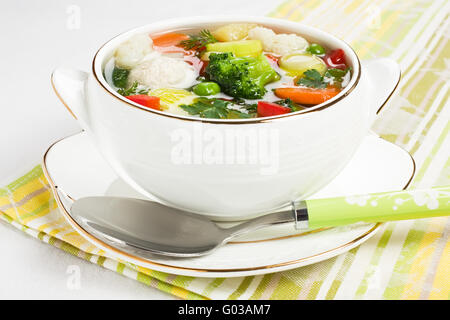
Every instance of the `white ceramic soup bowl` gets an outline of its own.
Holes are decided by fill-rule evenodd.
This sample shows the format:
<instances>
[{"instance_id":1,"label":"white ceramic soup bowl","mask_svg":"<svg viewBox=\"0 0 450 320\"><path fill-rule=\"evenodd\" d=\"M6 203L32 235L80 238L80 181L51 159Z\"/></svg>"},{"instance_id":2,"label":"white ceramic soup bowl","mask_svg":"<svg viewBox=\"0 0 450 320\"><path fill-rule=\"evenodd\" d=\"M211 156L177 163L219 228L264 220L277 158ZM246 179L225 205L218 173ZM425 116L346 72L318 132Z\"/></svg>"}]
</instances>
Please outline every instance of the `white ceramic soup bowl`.
<instances>
[{"instance_id":1,"label":"white ceramic soup bowl","mask_svg":"<svg viewBox=\"0 0 450 320\"><path fill-rule=\"evenodd\" d=\"M122 179L142 194L171 206L210 216L218 220L244 219L283 207L292 201L305 198L314 193L331 181L349 161L366 135L376 114L393 92L400 79L399 65L390 59L377 59L361 63L352 48L341 40L323 31L294 22L262 17L239 17L209 16L177 19L154 23L125 32L104 44L94 56L91 73L65 69L56 69L52 75L52 83L56 93L77 119L106 160ZM296 33L312 41L323 44L330 49L340 48L344 50L353 73L350 82L340 94L322 104L303 111L283 115L264 118L229 120L207 119L179 116L143 107L120 96L107 83L103 75L104 64L111 58L116 47L134 34L144 33L153 34L183 28L213 28L232 22L254 22L273 29L277 32Z\"/></svg>"}]
</instances>

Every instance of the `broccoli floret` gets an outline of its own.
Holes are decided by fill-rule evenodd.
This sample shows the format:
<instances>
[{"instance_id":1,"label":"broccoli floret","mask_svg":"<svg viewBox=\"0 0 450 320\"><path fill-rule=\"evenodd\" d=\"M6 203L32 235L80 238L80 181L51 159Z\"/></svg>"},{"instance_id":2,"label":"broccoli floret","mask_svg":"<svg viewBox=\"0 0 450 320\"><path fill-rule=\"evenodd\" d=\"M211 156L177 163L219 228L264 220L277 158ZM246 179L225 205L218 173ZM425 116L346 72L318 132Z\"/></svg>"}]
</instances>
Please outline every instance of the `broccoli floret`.
<instances>
[{"instance_id":1,"label":"broccoli floret","mask_svg":"<svg viewBox=\"0 0 450 320\"><path fill-rule=\"evenodd\" d=\"M256 58L252 57L236 57L231 53L211 53L209 57L209 63L205 71L210 80L217 82L225 93L235 98L256 99L262 98L267 91L264 87L267 83L279 80L279 76L271 66L263 54Z\"/></svg>"}]
</instances>

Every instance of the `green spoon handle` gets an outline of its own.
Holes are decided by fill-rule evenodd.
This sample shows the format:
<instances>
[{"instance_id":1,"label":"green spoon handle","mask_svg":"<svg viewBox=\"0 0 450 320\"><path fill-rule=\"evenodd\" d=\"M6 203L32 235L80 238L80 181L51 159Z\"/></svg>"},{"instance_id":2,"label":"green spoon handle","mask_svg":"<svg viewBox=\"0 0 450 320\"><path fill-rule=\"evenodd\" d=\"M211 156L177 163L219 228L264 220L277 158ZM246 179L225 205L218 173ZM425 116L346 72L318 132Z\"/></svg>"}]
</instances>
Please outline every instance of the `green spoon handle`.
<instances>
[{"instance_id":1,"label":"green spoon handle","mask_svg":"<svg viewBox=\"0 0 450 320\"><path fill-rule=\"evenodd\" d=\"M450 215L450 186L446 186L420 190L407 190L395 192L390 192L322 199L305 200L308 214L309 228L312 229L350 224L358 222L379 222L436 217Z\"/></svg>"}]
</instances>

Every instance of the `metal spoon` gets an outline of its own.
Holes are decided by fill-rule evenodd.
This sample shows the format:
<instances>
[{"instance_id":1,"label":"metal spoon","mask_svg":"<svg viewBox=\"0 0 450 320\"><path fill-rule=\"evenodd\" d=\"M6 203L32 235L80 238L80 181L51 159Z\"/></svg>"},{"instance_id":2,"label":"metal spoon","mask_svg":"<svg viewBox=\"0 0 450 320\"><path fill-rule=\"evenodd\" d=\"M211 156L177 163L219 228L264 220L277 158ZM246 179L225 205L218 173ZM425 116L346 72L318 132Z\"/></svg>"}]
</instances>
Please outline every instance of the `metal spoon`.
<instances>
[{"instance_id":1,"label":"metal spoon","mask_svg":"<svg viewBox=\"0 0 450 320\"><path fill-rule=\"evenodd\" d=\"M259 217L230 228L222 228L206 217L201 215L187 212L166 206L156 202L130 198L108 197L86 197L73 202L71 209L71 216L82 228L98 237L112 241L116 240L116 244L123 246L125 245L147 251L151 253L179 257L193 257L207 254L239 235L267 226L296 221L292 211L284 212L277 212ZM303 210L306 214L306 207L298 210L299 216Z\"/></svg>"},{"instance_id":2,"label":"metal spoon","mask_svg":"<svg viewBox=\"0 0 450 320\"><path fill-rule=\"evenodd\" d=\"M351 204L343 197L292 202L292 210L272 213L252 219L230 228L222 228L204 216L187 212L173 208L151 201L127 198L111 197L88 197L77 200L73 203L70 211L73 219L85 230L110 244L137 252L142 256L151 256L155 254L179 257L191 257L200 256L210 253L236 236L264 227L284 223L291 223L298 229L317 228L335 226L363 221L368 222L376 222L411 219L450 215L450 187L440 187L433 190L439 205L435 208L415 205L413 192L429 192L429 190L404 191L366 195L360 197L365 200L369 196L376 200L381 205L378 209L371 204L364 206ZM382 201L392 201L392 199L402 199L392 208L381 206Z\"/></svg>"}]
</instances>

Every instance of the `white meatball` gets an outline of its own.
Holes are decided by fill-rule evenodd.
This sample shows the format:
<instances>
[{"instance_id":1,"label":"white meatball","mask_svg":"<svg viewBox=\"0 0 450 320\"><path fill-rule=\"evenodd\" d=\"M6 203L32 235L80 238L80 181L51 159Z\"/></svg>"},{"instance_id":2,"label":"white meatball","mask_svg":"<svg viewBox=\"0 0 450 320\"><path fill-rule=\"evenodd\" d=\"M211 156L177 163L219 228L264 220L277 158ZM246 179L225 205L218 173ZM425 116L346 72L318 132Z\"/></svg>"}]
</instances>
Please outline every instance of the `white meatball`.
<instances>
[{"instance_id":1,"label":"white meatball","mask_svg":"<svg viewBox=\"0 0 450 320\"><path fill-rule=\"evenodd\" d=\"M134 67L140 63L144 57L153 51L153 41L148 35L144 34L138 34L129 39L121 44L117 47L114 53L115 63L119 68L130 69Z\"/></svg>"},{"instance_id":2,"label":"white meatball","mask_svg":"<svg viewBox=\"0 0 450 320\"><path fill-rule=\"evenodd\" d=\"M297 35L293 34L277 34L274 38L272 45L272 52L280 55L284 55L292 53L300 52L304 52L308 46L308 42L303 38Z\"/></svg>"},{"instance_id":3,"label":"white meatball","mask_svg":"<svg viewBox=\"0 0 450 320\"><path fill-rule=\"evenodd\" d=\"M256 40L260 40L262 42L264 51L271 51L273 40L276 35L274 31L270 29L262 27L255 27L248 32L248 39Z\"/></svg>"},{"instance_id":4,"label":"white meatball","mask_svg":"<svg viewBox=\"0 0 450 320\"><path fill-rule=\"evenodd\" d=\"M148 87L152 89L165 88L187 88L195 84L198 75L195 69L188 63L180 59L173 58L162 56L160 56L153 59L144 61L131 70L128 79L130 85L136 81L140 84Z\"/></svg>"},{"instance_id":5,"label":"white meatball","mask_svg":"<svg viewBox=\"0 0 450 320\"><path fill-rule=\"evenodd\" d=\"M254 39L262 41L264 51L274 53L280 55L286 55L292 53L300 52L304 52L308 46L308 42L303 38L297 35L293 34L275 34L273 30L267 28L261 27L257 27L250 30L248 36L249 39Z\"/></svg>"}]
</instances>

